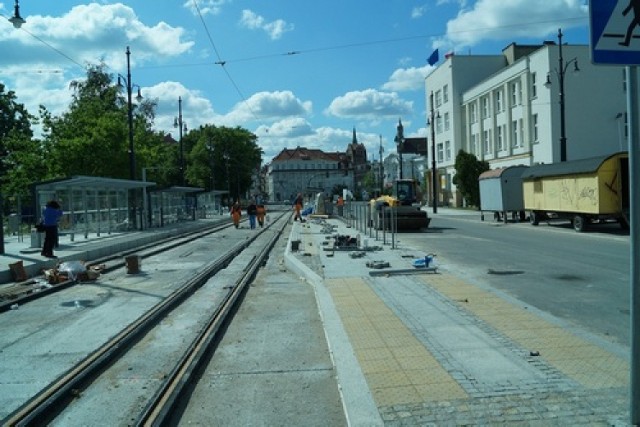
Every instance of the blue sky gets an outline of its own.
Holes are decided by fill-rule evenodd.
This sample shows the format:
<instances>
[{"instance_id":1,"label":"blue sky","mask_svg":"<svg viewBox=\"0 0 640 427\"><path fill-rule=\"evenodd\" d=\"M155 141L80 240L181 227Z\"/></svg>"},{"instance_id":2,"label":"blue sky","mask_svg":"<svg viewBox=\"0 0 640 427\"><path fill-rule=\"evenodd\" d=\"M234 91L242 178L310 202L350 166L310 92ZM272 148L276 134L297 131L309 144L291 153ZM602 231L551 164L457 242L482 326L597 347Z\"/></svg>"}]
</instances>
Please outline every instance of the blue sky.
<instances>
[{"instance_id":1,"label":"blue sky","mask_svg":"<svg viewBox=\"0 0 640 427\"><path fill-rule=\"evenodd\" d=\"M402 119L406 136L426 136L424 78L432 69L425 60L438 47L441 63L445 53L466 54L499 54L509 43L538 44L545 40L557 40L557 30L562 27L566 44L588 44L588 3L580 0L546 0L540 3L529 0L328 0L318 1L296 0L132 0L128 1L20 0L20 11L27 24L17 30L5 19L13 15L13 0L2 0L0 8L0 80L35 115L41 103L55 115L64 111L71 100L70 81L85 77L84 65L105 62L110 73L126 75L126 47L130 46L132 82L141 87L143 96L157 99L158 105L155 129L178 135L172 124L178 113L178 96L182 98L183 119L190 129L206 124L241 126L257 134L267 163L283 149L301 146L329 151L344 151L356 127L359 141L366 145L369 157L377 159L381 140L386 154L395 150L393 140L398 119Z\"/></svg>"}]
</instances>

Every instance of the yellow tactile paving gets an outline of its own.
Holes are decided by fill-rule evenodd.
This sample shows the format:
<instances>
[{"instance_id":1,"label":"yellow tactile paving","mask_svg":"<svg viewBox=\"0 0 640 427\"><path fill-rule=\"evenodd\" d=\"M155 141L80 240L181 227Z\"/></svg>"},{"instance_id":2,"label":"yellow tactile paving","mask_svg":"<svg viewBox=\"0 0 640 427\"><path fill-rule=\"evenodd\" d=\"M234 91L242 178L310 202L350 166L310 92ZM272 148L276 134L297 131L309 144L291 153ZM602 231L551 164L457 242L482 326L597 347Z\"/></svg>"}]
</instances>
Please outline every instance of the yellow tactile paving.
<instances>
[{"instance_id":1,"label":"yellow tactile paving","mask_svg":"<svg viewBox=\"0 0 640 427\"><path fill-rule=\"evenodd\" d=\"M378 406L384 406L463 398L467 395L454 379L446 372L431 354L415 337L361 278L326 279L326 285L330 292L373 396Z\"/></svg>"},{"instance_id":2,"label":"yellow tactile paving","mask_svg":"<svg viewBox=\"0 0 640 427\"><path fill-rule=\"evenodd\" d=\"M516 306L492 294L449 274L422 276L424 282L475 316L481 319L505 335L524 348L539 352L541 358L574 380L590 389L628 386L630 368L628 362L554 324L548 322L525 309Z\"/></svg>"}]
</instances>

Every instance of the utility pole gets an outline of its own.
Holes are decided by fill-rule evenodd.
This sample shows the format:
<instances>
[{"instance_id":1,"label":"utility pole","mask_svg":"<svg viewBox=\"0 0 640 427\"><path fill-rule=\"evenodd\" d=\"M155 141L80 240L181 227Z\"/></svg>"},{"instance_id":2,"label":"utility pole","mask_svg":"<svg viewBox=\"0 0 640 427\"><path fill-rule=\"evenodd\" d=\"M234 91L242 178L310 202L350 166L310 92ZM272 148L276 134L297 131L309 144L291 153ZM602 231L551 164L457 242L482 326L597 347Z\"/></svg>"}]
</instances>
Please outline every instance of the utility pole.
<instances>
[{"instance_id":1,"label":"utility pole","mask_svg":"<svg viewBox=\"0 0 640 427\"><path fill-rule=\"evenodd\" d=\"M384 178L383 157L383 152L384 150L382 144L382 137L383 136L379 135L380 141L379 149L380 161L379 169L380 191L380 197L383 193L384 189Z\"/></svg>"},{"instance_id":2,"label":"utility pole","mask_svg":"<svg viewBox=\"0 0 640 427\"><path fill-rule=\"evenodd\" d=\"M437 191L437 180L436 157L435 128L435 121L436 117L434 107L434 94L431 90L429 104L430 102L430 119L431 135L432 145L431 149L432 171L432 205L433 213L437 213L437 198L438 200Z\"/></svg>"}]
</instances>

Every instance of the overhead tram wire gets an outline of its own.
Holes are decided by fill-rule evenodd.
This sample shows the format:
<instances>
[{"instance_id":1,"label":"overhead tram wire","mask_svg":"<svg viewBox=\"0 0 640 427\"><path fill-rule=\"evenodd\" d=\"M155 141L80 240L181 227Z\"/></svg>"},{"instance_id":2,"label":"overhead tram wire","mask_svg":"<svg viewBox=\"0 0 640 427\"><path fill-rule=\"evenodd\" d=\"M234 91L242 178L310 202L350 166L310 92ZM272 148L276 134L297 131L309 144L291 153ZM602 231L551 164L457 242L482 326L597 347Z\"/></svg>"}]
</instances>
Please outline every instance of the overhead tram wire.
<instances>
[{"instance_id":1,"label":"overhead tram wire","mask_svg":"<svg viewBox=\"0 0 640 427\"><path fill-rule=\"evenodd\" d=\"M215 63L216 65L220 65L229 80L255 120L258 122L260 121L248 102L246 98L233 78L225 66L227 62L223 60L214 42L207 25L203 17L197 1L198 0L194 0L194 4L198 13L200 19L217 58L218 59Z\"/></svg>"},{"instance_id":2,"label":"overhead tram wire","mask_svg":"<svg viewBox=\"0 0 640 427\"><path fill-rule=\"evenodd\" d=\"M225 65L230 63L245 62L285 56L290 56L327 51L338 50L362 47L382 44L403 42L412 40L425 39L445 36L442 34L427 34L425 35L419 35L368 41L350 43L346 44L295 50L284 52L253 56L250 57L222 60L216 49L216 54L218 57L217 65ZM500 26L496 27L478 28L468 30L451 32L450 34L460 34L484 32L488 32L500 30L521 28L524 26L532 26L550 24L557 24L558 20L548 21L541 21ZM588 19L583 17L563 18L563 22L576 22ZM206 30L206 23L202 22ZM207 29L211 43L213 43Z\"/></svg>"}]
</instances>

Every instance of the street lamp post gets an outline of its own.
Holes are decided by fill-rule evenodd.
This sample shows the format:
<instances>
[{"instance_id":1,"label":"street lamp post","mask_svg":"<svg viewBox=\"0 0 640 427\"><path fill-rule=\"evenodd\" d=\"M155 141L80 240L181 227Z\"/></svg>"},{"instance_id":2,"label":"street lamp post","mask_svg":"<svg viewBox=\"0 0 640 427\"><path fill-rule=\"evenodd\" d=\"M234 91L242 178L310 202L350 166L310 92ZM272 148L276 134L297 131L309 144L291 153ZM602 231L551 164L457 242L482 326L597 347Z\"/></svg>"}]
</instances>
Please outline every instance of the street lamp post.
<instances>
[{"instance_id":1,"label":"street lamp post","mask_svg":"<svg viewBox=\"0 0 640 427\"><path fill-rule=\"evenodd\" d=\"M384 152L382 145L382 137L383 136L379 135L380 141L379 149L380 161L379 169L380 191L380 196L382 196L384 189L384 182L383 161L383 150Z\"/></svg>"},{"instance_id":2,"label":"street lamp post","mask_svg":"<svg viewBox=\"0 0 640 427\"><path fill-rule=\"evenodd\" d=\"M142 98L140 86L132 83L130 65L130 50L128 45L126 49L127 65L127 77L118 74L118 86L122 87L122 81L126 83L127 97L128 130L128 141L129 147L128 151L130 171L130 180L136 180L136 166L134 146L133 116L132 95L133 88L137 87L137 93L136 100L139 102Z\"/></svg>"},{"instance_id":3,"label":"street lamp post","mask_svg":"<svg viewBox=\"0 0 640 427\"><path fill-rule=\"evenodd\" d=\"M19 0L15 0L14 11L14 15L10 18L8 19L16 29L20 28L26 21L20 16L19 5Z\"/></svg>"},{"instance_id":4,"label":"street lamp post","mask_svg":"<svg viewBox=\"0 0 640 427\"><path fill-rule=\"evenodd\" d=\"M396 136L394 140L397 145L397 151L399 158L399 179L403 179L403 167L402 152L404 143L403 126L400 119L397 128L397 132Z\"/></svg>"},{"instance_id":5,"label":"street lamp post","mask_svg":"<svg viewBox=\"0 0 640 427\"><path fill-rule=\"evenodd\" d=\"M187 130L187 124L183 123L182 110L182 101L180 96L178 102L178 107L179 113L178 117L174 119L174 128L179 128L179 156L181 179L181 185L185 186L184 169L184 164L183 141L183 129L185 133Z\"/></svg>"},{"instance_id":6,"label":"street lamp post","mask_svg":"<svg viewBox=\"0 0 640 427\"><path fill-rule=\"evenodd\" d=\"M231 199L230 186L230 182L229 165L230 155L226 152L223 153L223 157L226 167L227 188L228 197L228 201L230 205L232 204Z\"/></svg>"},{"instance_id":7,"label":"street lamp post","mask_svg":"<svg viewBox=\"0 0 640 427\"><path fill-rule=\"evenodd\" d=\"M128 132L128 142L129 146L128 153L129 157L130 179L135 181L136 177L136 166L134 146L133 117L132 94L133 87L137 87L138 92L136 98L139 102L142 98L140 86L132 84L130 65L130 49L128 45L126 49L127 65L127 77L118 74L118 86L122 87L122 80L126 82L127 98ZM130 191L131 206L130 215L130 226L134 226L136 217L135 210L136 199L135 190Z\"/></svg>"},{"instance_id":8,"label":"street lamp post","mask_svg":"<svg viewBox=\"0 0 640 427\"><path fill-rule=\"evenodd\" d=\"M558 77L559 87L560 124L560 161L564 163L567 159L567 146L565 114L565 91L564 85L566 72L570 64L574 63L574 73L579 72L577 57L565 62L563 57L562 44L562 38L563 36L561 28L558 31L558 40L559 52L558 67L555 71ZM547 88L551 85L550 75L547 73L547 80L545 84Z\"/></svg>"},{"instance_id":9,"label":"street lamp post","mask_svg":"<svg viewBox=\"0 0 640 427\"><path fill-rule=\"evenodd\" d=\"M436 115L433 102L434 102L434 95L432 90L430 96L430 120L429 125L431 129L431 139L432 143L431 152L432 174L431 181L432 179L432 205L433 213L437 213L437 191L437 180L436 157L435 128ZM439 118L439 112L438 115Z\"/></svg>"},{"instance_id":10,"label":"street lamp post","mask_svg":"<svg viewBox=\"0 0 640 427\"><path fill-rule=\"evenodd\" d=\"M214 145L211 139L211 137L209 137L207 148L207 149L209 153L210 166L211 180L211 190L214 191L215 189L214 162L215 158L214 157Z\"/></svg>"}]
</instances>

